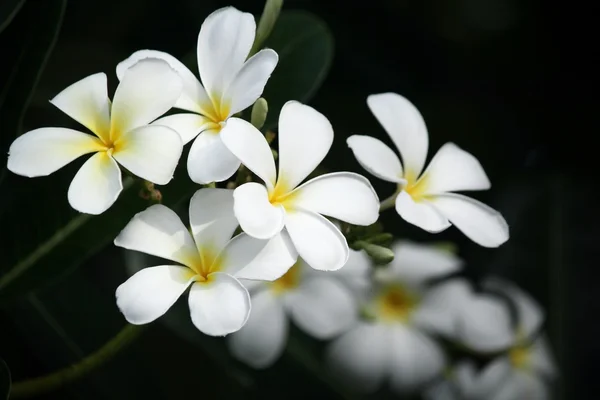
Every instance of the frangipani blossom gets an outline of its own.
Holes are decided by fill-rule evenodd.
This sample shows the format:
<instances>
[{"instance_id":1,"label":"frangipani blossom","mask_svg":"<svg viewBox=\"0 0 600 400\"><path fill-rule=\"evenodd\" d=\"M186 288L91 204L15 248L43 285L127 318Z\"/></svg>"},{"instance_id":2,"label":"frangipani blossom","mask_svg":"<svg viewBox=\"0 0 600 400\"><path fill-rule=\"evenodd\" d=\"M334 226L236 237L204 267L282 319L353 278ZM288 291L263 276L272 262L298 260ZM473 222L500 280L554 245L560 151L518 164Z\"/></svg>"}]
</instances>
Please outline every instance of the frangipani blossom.
<instances>
[{"instance_id":1,"label":"frangipani blossom","mask_svg":"<svg viewBox=\"0 0 600 400\"><path fill-rule=\"evenodd\" d=\"M253 182L244 184L234 190L234 211L243 230L253 237L267 239L279 233L285 227L300 256L312 267L319 270L337 270L345 264L348 258L348 245L345 238L336 226L322 215L357 225L370 225L378 219L378 197L368 180L362 176L354 173L342 172L321 175L298 186L321 162L329 150L333 140L333 130L327 118L312 108L295 101L290 101L283 106L279 119L279 171L277 175L272 152L264 136L251 124L241 119L231 118L221 132L221 137L226 146L237 156L246 167L264 181L265 185Z\"/></svg>"},{"instance_id":2,"label":"frangipani blossom","mask_svg":"<svg viewBox=\"0 0 600 400\"><path fill-rule=\"evenodd\" d=\"M360 252L351 251L348 266L334 273L313 270L301 259L283 276L274 282L256 283L251 289L252 309L249 320L241 330L228 337L228 344L231 352L237 359L257 369L269 367L281 356L287 342L290 317L297 326L310 335L322 340L330 339L351 327L358 319L358 304L354 290L358 290L368 282L369 264L360 258L367 256Z\"/></svg>"},{"instance_id":3,"label":"frangipani blossom","mask_svg":"<svg viewBox=\"0 0 600 400\"><path fill-rule=\"evenodd\" d=\"M198 329L208 335L223 336L238 330L245 324L250 312L250 298L247 290L238 279L274 280L283 275L296 260L297 255L285 234L279 235L267 241L255 239L243 233L230 239L238 224L233 213L233 198L231 190L205 188L196 192L191 201L189 210L191 233L172 210L162 205L154 205L140 213L136 214L114 241L115 245L177 262L183 265L164 265L147 268L137 272L116 290L117 305L131 324L145 324L153 321L165 313L190 286L189 303L192 321Z\"/></svg>"},{"instance_id":4,"label":"frangipani blossom","mask_svg":"<svg viewBox=\"0 0 600 400\"><path fill-rule=\"evenodd\" d=\"M432 159L427 169L423 172L428 150L428 132L424 121L418 110L406 98L394 93L385 93L369 96L367 102L370 109L391 138L402 157L402 164L395 152L379 140L369 136L353 135L347 141L359 163L372 174L381 179L398 184L398 191L389 199L382 203L382 207L394 201L396 210L403 219L431 233L441 232L453 224L474 242L486 247L498 247L508 239L509 235L508 225L500 213L482 203L464 195L452 193L456 191L485 190L489 189L491 184L478 160L473 156L452 143L445 144Z\"/></svg>"},{"instance_id":5,"label":"frangipani blossom","mask_svg":"<svg viewBox=\"0 0 600 400\"><path fill-rule=\"evenodd\" d=\"M132 68L125 74L116 90L112 106L107 93L107 76L102 72L87 77L71 85L51 100L52 104L93 132L95 136L67 128L40 128L27 132L14 141L9 150L8 169L17 174L29 177L47 176L84 154L96 153L84 163L75 176L68 189L68 199L71 206L82 213L99 214L105 211L115 202L123 188L118 163L137 176L154 183L163 185L169 182L182 152L182 142L177 132L167 127L148 124L171 108L180 96L182 86L180 77L165 61L154 59L147 59Z\"/></svg>"},{"instance_id":6,"label":"frangipani blossom","mask_svg":"<svg viewBox=\"0 0 600 400\"><path fill-rule=\"evenodd\" d=\"M154 124L168 126L179 132L185 144L196 138L190 150L187 163L188 173L193 181L201 184L224 181L233 175L240 166L239 160L228 150L219 137L219 133L230 117L252 105L261 95L268 80L278 61L278 54L270 49L263 49L246 61L254 41L256 27L254 18L251 14L242 12L232 7L225 7L214 12L206 18L200 29L197 47L197 54L199 73L202 84L188 68L174 57L166 53L152 50L142 50L135 53L118 65L117 74L119 78L123 76L126 70L140 60L150 57L160 58L166 61L179 73L183 80L183 92L175 107L192 113L176 114L159 119Z\"/></svg>"},{"instance_id":7,"label":"frangipani blossom","mask_svg":"<svg viewBox=\"0 0 600 400\"><path fill-rule=\"evenodd\" d=\"M446 362L443 351L428 333L446 329L448 292L444 290L444 284L429 287L429 281L456 271L461 267L461 261L450 253L433 247L407 242L397 242L392 246L395 256L394 261L380 274L376 273L376 282L365 310L374 319L361 322L352 329L332 342L327 351L327 361L334 376L342 379L344 383L364 392L373 392L387 380L395 392L413 391L432 380L442 372Z\"/></svg>"}]
</instances>

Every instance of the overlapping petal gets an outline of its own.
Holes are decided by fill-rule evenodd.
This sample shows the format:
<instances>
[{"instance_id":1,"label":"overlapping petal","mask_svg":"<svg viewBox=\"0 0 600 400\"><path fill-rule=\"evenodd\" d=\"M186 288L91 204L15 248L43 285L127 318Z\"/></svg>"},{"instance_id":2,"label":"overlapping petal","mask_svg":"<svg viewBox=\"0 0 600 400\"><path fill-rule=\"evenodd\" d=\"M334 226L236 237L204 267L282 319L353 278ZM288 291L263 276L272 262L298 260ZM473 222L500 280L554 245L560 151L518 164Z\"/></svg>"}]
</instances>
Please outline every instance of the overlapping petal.
<instances>
[{"instance_id":1,"label":"overlapping petal","mask_svg":"<svg viewBox=\"0 0 600 400\"><path fill-rule=\"evenodd\" d=\"M234 212L242 229L249 235L259 239L267 239L271 238L280 232L283 228L286 214L282 205L274 205L269 202L268 193L266 187L257 183L251 182L242 185L235 189L234 194Z\"/></svg>"},{"instance_id":2,"label":"overlapping petal","mask_svg":"<svg viewBox=\"0 0 600 400\"><path fill-rule=\"evenodd\" d=\"M359 135L353 135L347 139L347 144L352 150L356 158L360 165L373 175L383 180L398 183L406 182L403 178L403 169L400 161L397 155L388 146L378 139L369 136Z\"/></svg>"},{"instance_id":3,"label":"overlapping petal","mask_svg":"<svg viewBox=\"0 0 600 400\"><path fill-rule=\"evenodd\" d=\"M189 215L192 232L196 245L200 249L211 249L215 254L219 254L226 246L238 225L238 222L233 211L233 190L216 188L204 188L197 191L193 196L190 202L189 209Z\"/></svg>"},{"instance_id":4,"label":"overlapping petal","mask_svg":"<svg viewBox=\"0 0 600 400\"><path fill-rule=\"evenodd\" d=\"M220 182L228 179L237 171L240 165L240 161L225 145L217 130L208 130L199 134L192 144L188 157L187 164L188 174L193 181L200 184L205 184L213 182Z\"/></svg>"},{"instance_id":5,"label":"overlapping petal","mask_svg":"<svg viewBox=\"0 0 600 400\"><path fill-rule=\"evenodd\" d=\"M447 218L439 211L427 200L423 200L416 202L406 191L401 191L396 198L395 205L396 210L401 217L406 221L431 233L438 233L450 227L451 225Z\"/></svg>"},{"instance_id":6,"label":"overlapping petal","mask_svg":"<svg viewBox=\"0 0 600 400\"><path fill-rule=\"evenodd\" d=\"M209 118L201 115L190 113L181 113L160 118L152 123L152 125L156 125L165 126L174 130L179 134L184 145L188 143L198 136L202 132L206 130L215 128L216 126L214 122Z\"/></svg>"}]
</instances>

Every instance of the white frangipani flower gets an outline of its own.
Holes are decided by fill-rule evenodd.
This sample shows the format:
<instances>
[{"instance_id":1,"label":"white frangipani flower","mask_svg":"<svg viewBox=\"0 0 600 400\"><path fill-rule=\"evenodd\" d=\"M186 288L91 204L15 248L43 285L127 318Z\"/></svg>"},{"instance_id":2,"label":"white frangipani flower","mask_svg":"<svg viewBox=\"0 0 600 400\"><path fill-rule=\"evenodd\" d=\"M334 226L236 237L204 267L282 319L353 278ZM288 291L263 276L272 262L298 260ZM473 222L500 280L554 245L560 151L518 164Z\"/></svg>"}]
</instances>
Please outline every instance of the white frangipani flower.
<instances>
[{"instance_id":1,"label":"white frangipani flower","mask_svg":"<svg viewBox=\"0 0 600 400\"><path fill-rule=\"evenodd\" d=\"M136 214L114 241L115 245L177 262L184 265L164 265L142 269L117 288L116 292L117 304L127 320L133 324L145 324L153 321L165 313L190 286L189 303L192 321L198 329L208 335L223 336L238 330L245 324L250 312L250 298L247 290L237 279L273 280L282 276L296 261L297 255L285 234L276 236L270 240L259 240L242 233L230 239L238 224L233 213L233 196L231 190L205 188L196 192L191 201L189 210L191 234L173 211L162 205L153 205L143 212Z\"/></svg>"},{"instance_id":2,"label":"white frangipani flower","mask_svg":"<svg viewBox=\"0 0 600 400\"><path fill-rule=\"evenodd\" d=\"M277 234L285 227L300 256L312 267L319 270L337 270L346 263L348 256L348 246L345 238L336 226L322 215L357 225L370 225L378 219L378 197L368 180L362 176L354 173L344 172L324 174L298 186L319 164L330 149L333 139L333 130L327 118L312 108L295 101L290 101L283 106L279 119L278 145L279 172L277 176L272 151L264 136L251 124L241 119L231 118L221 132L221 137L226 146L237 156L246 167L264 181L265 185L253 182L244 184L234 190L234 211L243 230L253 237L265 239Z\"/></svg>"},{"instance_id":3,"label":"white frangipani flower","mask_svg":"<svg viewBox=\"0 0 600 400\"><path fill-rule=\"evenodd\" d=\"M165 61L154 59L149 59L138 64L127 72L117 88L111 105L107 92L107 76L102 72L87 77L71 85L51 100L52 104L93 132L95 136L67 128L41 128L30 131L17 138L9 148L8 169L17 174L29 177L47 176L84 154L97 153L84 163L75 176L68 189L68 199L71 206L82 213L99 214L105 211L115 202L123 188L118 163L134 174L153 183L164 185L170 181L182 151L182 142L177 132L165 126L146 125L169 110L180 96L182 86L180 77Z\"/></svg>"},{"instance_id":4,"label":"white frangipani flower","mask_svg":"<svg viewBox=\"0 0 600 400\"><path fill-rule=\"evenodd\" d=\"M120 79L127 69L140 60L150 57L160 58L166 61L179 73L183 80L183 93L174 107L193 112L168 116L157 120L154 124L168 126L179 132L185 144L196 138L190 150L187 163L188 173L193 181L201 184L224 181L233 175L240 166L239 160L228 150L219 137L219 132L231 116L249 107L260 97L268 80L278 61L278 54L270 49L263 49L246 61L254 41L256 27L254 18L251 14L242 12L232 7L225 7L214 12L206 18L200 29L197 47L197 54L199 73L202 84L188 68L174 57L164 52L149 50L139 50L117 66L117 74Z\"/></svg>"},{"instance_id":5,"label":"white frangipani flower","mask_svg":"<svg viewBox=\"0 0 600 400\"><path fill-rule=\"evenodd\" d=\"M251 288L252 309L248 322L241 330L228 337L228 344L231 352L237 359L257 369L269 367L281 356L287 341L289 326L289 317L302 330L318 339L327 340L347 330L358 320L358 303L354 292L367 283L369 274L368 263L360 258L367 257L362 253L351 250L348 267L334 273L313 270L300 259L284 276L273 282L256 284Z\"/></svg>"},{"instance_id":6,"label":"white frangipani flower","mask_svg":"<svg viewBox=\"0 0 600 400\"><path fill-rule=\"evenodd\" d=\"M360 323L331 343L327 351L327 361L333 374L355 389L367 392L375 391L385 381L389 381L392 389L397 392L412 391L431 381L442 372L446 362L443 351L428 332L437 332L438 328L446 330L448 291L443 290L444 284L429 287L428 283L431 279L441 277L456 271L461 267L461 261L450 253L433 247L407 242L397 242L392 246L395 256L394 261L380 274L376 272L376 283L365 310L374 319Z\"/></svg>"},{"instance_id":7,"label":"white frangipani flower","mask_svg":"<svg viewBox=\"0 0 600 400\"><path fill-rule=\"evenodd\" d=\"M379 140L369 136L353 135L347 141L359 163L369 172L381 179L398 184L398 191L389 199L382 203L382 209L395 203L396 212L406 221L432 233L441 232L453 224L474 242L486 247L498 247L508 239L509 235L508 225L500 213L486 205L469 197L452 192L490 189L491 184L478 160L473 156L452 143L445 144L432 159L427 169L423 172L428 150L428 134L424 120L418 110L406 98L394 93L384 93L369 96L367 102L370 109L391 138L402 157L402 164L397 156L389 147Z\"/></svg>"}]
</instances>

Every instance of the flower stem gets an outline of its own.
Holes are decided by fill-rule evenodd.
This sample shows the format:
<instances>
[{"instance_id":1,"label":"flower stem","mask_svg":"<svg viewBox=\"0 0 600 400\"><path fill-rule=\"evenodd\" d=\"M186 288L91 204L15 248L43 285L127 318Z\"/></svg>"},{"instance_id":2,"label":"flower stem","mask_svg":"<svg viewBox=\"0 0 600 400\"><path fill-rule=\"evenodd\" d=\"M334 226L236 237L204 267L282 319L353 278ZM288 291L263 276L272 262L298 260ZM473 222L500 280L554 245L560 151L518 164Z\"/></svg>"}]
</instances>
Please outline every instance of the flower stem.
<instances>
[{"instance_id":1,"label":"flower stem","mask_svg":"<svg viewBox=\"0 0 600 400\"><path fill-rule=\"evenodd\" d=\"M84 376L109 360L139 336L142 330L142 326L127 324L121 331L102 347L79 362L45 376L19 382L13 383L10 395L10 399L22 398L26 398L55 390L63 386Z\"/></svg>"},{"instance_id":2,"label":"flower stem","mask_svg":"<svg viewBox=\"0 0 600 400\"><path fill-rule=\"evenodd\" d=\"M386 210L395 206L395 202L397 195L398 197L398 191L391 196L381 202L379 211L382 212Z\"/></svg>"}]
</instances>

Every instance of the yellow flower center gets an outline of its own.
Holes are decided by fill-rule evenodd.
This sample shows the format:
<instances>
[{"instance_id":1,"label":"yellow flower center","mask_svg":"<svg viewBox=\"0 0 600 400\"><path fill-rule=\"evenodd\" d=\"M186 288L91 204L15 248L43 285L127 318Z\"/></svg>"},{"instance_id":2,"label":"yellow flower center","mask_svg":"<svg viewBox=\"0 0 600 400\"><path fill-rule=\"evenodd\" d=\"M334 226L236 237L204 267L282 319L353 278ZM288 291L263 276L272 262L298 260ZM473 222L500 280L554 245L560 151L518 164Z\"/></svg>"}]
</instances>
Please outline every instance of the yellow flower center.
<instances>
[{"instance_id":1,"label":"yellow flower center","mask_svg":"<svg viewBox=\"0 0 600 400\"><path fill-rule=\"evenodd\" d=\"M224 264L223 256L218 254L218 251L212 246L203 246L198 249L199 253L199 256L194 263L190 263L189 267L196 273L198 282L204 282L208 280L210 274L221 270Z\"/></svg>"},{"instance_id":2,"label":"yellow flower center","mask_svg":"<svg viewBox=\"0 0 600 400\"><path fill-rule=\"evenodd\" d=\"M293 201L296 196L296 193L290 192L289 187L283 179L279 179L273 189L269 191L269 201L273 206L283 205L287 210L292 208Z\"/></svg>"},{"instance_id":3,"label":"yellow flower center","mask_svg":"<svg viewBox=\"0 0 600 400\"><path fill-rule=\"evenodd\" d=\"M220 130L220 124L226 121L229 116L231 109L231 105L229 101L224 101L219 94L213 94L209 96L212 102L202 105L202 109L206 117L210 118L210 119L218 126L214 127Z\"/></svg>"},{"instance_id":4,"label":"yellow flower center","mask_svg":"<svg viewBox=\"0 0 600 400\"><path fill-rule=\"evenodd\" d=\"M301 271L299 266L299 262L296 262L283 276L271 283L271 287L277 294L281 294L287 292L296 288L300 284L301 278Z\"/></svg>"},{"instance_id":5,"label":"yellow flower center","mask_svg":"<svg viewBox=\"0 0 600 400\"><path fill-rule=\"evenodd\" d=\"M394 284L384 288L375 301L377 314L381 320L388 322L408 322L419 301L418 297L403 286L398 284Z\"/></svg>"},{"instance_id":6,"label":"yellow flower center","mask_svg":"<svg viewBox=\"0 0 600 400\"><path fill-rule=\"evenodd\" d=\"M522 346L517 346L512 348L509 352L509 357L510 361L514 368L521 369L526 368L529 363L530 355L530 351L528 347Z\"/></svg>"},{"instance_id":7,"label":"yellow flower center","mask_svg":"<svg viewBox=\"0 0 600 400\"><path fill-rule=\"evenodd\" d=\"M419 177L416 174L409 170L404 174L404 178L408 182L401 188L405 191L416 201L425 197L427 192L428 186L428 181L427 176L428 175L424 174Z\"/></svg>"}]
</instances>

